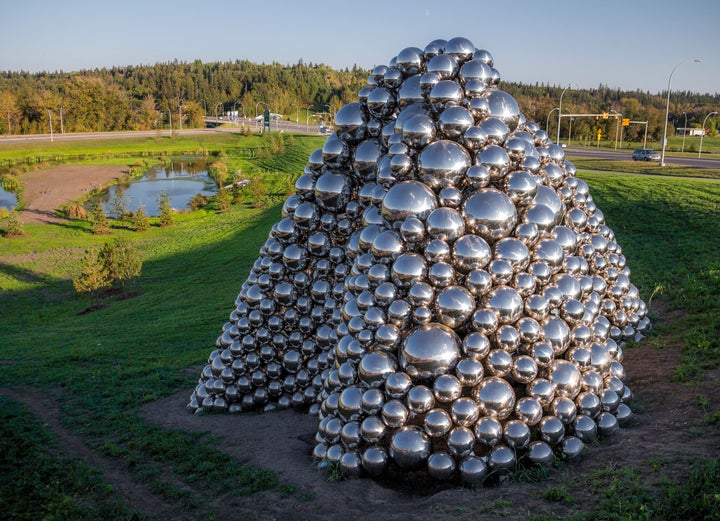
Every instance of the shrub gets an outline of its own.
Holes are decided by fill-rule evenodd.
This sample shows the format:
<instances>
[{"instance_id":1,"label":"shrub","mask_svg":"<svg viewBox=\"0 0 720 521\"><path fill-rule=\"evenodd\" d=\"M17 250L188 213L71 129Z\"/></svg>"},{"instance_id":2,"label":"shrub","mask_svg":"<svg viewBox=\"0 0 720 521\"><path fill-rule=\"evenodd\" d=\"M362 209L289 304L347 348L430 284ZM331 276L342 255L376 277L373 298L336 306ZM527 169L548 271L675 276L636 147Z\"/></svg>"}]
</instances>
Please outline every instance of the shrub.
<instances>
[{"instance_id":1,"label":"shrub","mask_svg":"<svg viewBox=\"0 0 720 521\"><path fill-rule=\"evenodd\" d=\"M9 214L7 218L6 229L6 237L10 238L14 238L21 237L25 235L24 225L19 219L19 214L16 210L12 210Z\"/></svg>"},{"instance_id":2,"label":"shrub","mask_svg":"<svg viewBox=\"0 0 720 521\"><path fill-rule=\"evenodd\" d=\"M132 228L136 231L140 232L147 231L150 227L150 221L148 216L145 212L143 207L140 206L133 217L132 222Z\"/></svg>"},{"instance_id":3,"label":"shrub","mask_svg":"<svg viewBox=\"0 0 720 521\"><path fill-rule=\"evenodd\" d=\"M82 205L76 204L70 204L67 209L67 214L70 219L79 219L83 220L87 218L87 211Z\"/></svg>"},{"instance_id":4,"label":"shrub","mask_svg":"<svg viewBox=\"0 0 720 521\"><path fill-rule=\"evenodd\" d=\"M208 202L208 198L201 194L196 194L188 203L189 207L194 211L198 210L206 206Z\"/></svg>"},{"instance_id":5,"label":"shrub","mask_svg":"<svg viewBox=\"0 0 720 521\"><path fill-rule=\"evenodd\" d=\"M95 198L92 203L91 208L91 219L93 222L93 233L97 235L104 235L109 233L110 229L110 224L105 212L102 202L99 198Z\"/></svg>"},{"instance_id":6,"label":"shrub","mask_svg":"<svg viewBox=\"0 0 720 521\"><path fill-rule=\"evenodd\" d=\"M220 188L217 192L215 198L216 208L219 213L224 213L228 211L232 198L230 190L224 188Z\"/></svg>"},{"instance_id":7,"label":"shrub","mask_svg":"<svg viewBox=\"0 0 720 521\"><path fill-rule=\"evenodd\" d=\"M172 206L171 208L169 194L163 191L160 195L159 208L159 212L160 226L163 227L171 226L174 221Z\"/></svg>"},{"instance_id":8,"label":"shrub","mask_svg":"<svg viewBox=\"0 0 720 521\"><path fill-rule=\"evenodd\" d=\"M85 250L85 254L81 262L81 270L77 277L73 278L73 286L78 293L88 293L90 298L91 306L93 306L97 295L100 290L109 286L111 282L109 277L108 270L100 258L97 250Z\"/></svg>"}]
</instances>

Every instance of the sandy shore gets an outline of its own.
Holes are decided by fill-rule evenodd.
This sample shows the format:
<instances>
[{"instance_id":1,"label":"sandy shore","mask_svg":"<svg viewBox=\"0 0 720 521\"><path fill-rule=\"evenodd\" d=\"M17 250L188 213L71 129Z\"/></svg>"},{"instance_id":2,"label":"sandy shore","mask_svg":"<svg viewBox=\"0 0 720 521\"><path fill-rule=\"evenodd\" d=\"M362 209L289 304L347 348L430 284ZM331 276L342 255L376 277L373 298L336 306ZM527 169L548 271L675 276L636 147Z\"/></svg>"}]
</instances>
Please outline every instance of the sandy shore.
<instances>
[{"instance_id":1,"label":"sandy shore","mask_svg":"<svg viewBox=\"0 0 720 521\"><path fill-rule=\"evenodd\" d=\"M25 223L45 223L60 222L64 219L55 215L55 211L64 204L80 198L90 190L99 188L120 178L127 172L127 166L71 165L64 165L49 169L23 174L20 179L24 189L24 199L25 207L20 216L20 220Z\"/></svg>"}]
</instances>

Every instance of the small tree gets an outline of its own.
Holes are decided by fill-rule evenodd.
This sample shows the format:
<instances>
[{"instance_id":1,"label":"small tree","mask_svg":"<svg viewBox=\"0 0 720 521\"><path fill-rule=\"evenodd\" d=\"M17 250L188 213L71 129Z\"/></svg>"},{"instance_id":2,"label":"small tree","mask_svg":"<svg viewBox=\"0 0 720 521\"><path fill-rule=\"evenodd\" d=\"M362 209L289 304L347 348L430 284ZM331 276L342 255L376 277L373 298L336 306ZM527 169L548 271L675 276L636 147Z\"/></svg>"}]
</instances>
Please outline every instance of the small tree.
<instances>
[{"instance_id":1,"label":"small tree","mask_svg":"<svg viewBox=\"0 0 720 521\"><path fill-rule=\"evenodd\" d=\"M228 178L228 169L226 163L221 160L213 163L208 167L208 175L214 180L218 187L218 188L222 188L225 184Z\"/></svg>"},{"instance_id":2,"label":"small tree","mask_svg":"<svg viewBox=\"0 0 720 521\"><path fill-rule=\"evenodd\" d=\"M120 186L116 186L113 197L111 202L111 206L113 211L114 219L121 220L125 218L127 214L127 198L124 190Z\"/></svg>"},{"instance_id":3,"label":"small tree","mask_svg":"<svg viewBox=\"0 0 720 521\"><path fill-rule=\"evenodd\" d=\"M25 234L24 224L19 220L19 213L14 208L9 214L7 218L6 233L6 237L11 238L15 238L24 236Z\"/></svg>"},{"instance_id":4,"label":"small tree","mask_svg":"<svg viewBox=\"0 0 720 521\"><path fill-rule=\"evenodd\" d=\"M99 198L93 200L90 212L93 225L93 233L97 235L104 235L109 233L110 228L110 224L105 212L102 202Z\"/></svg>"},{"instance_id":5,"label":"small tree","mask_svg":"<svg viewBox=\"0 0 720 521\"><path fill-rule=\"evenodd\" d=\"M148 216L145 212L143 206L139 206L133 217L132 224L132 228L136 231L140 232L147 231L150 227L150 221Z\"/></svg>"},{"instance_id":6,"label":"small tree","mask_svg":"<svg viewBox=\"0 0 720 521\"><path fill-rule=\"evenodd\" d=\"M172 206L171 208L169 194L163 191L160 195L159 208L159 212L160 226L163 227L171 226L174 220Z\"/></svg>"},{"instance_id":7,"label":"small tree","mask_svg":"<svg viewBox=\"0 0 720 521\"><path fill-rule=\"evenodd\" d=\"M267 187L260 177L253 177L248 186L248 193L251 200L251 205L257 208L261 208L267 205L268 190Z\"/></svg>"},{"instance_id":8,"label":"small tree","mask_svg":"<svg viewBox=\"0 0 720 521\"><path fill-rule=\"evenodd\" d=\"M114 241L105 245L99 252L98 257L107 271L108 278L111 284L119 283L122 295L125 295L126 283L139 275L141 271L142 265L137 249L126 239L119 238Z\"/></svg>"},{"instance_id":9,"label":"small tree","mask_svg":"<svg viewBox=\"0 0 720 521\"><path fill-rule=\"evenodd\" d=\"M229 189L221 188L217 192L215 198L216 207L218 213L224 213L228 211L231 203L232 197Z\"/></svg>"},{"instance_id":10,"label":"small tree","mask_svg":"<svg viewBox=\"0 0 720 521\"><path fill-rule=\"evenodd\" d=\"M96 250L86 250L85 255L81 262L81 270L79 275L73 279L73 286L78 293L88 293L90 298L91 306L94 306L96 297L100 290L110 285L110 281L107 268Z\"/></svg>"}]
</instances>

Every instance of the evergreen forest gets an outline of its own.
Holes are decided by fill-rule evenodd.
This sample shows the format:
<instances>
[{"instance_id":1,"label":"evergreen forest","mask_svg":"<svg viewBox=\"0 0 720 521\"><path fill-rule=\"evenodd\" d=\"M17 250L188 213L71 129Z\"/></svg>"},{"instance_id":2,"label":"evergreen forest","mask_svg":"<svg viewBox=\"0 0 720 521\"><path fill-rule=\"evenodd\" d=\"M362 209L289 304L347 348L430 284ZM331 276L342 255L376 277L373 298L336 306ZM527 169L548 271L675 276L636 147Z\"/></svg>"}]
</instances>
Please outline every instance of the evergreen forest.
<instances>
[{"instance_id":1,"label":"evergreen forest","mask_svg":"<svg viewBox=\"0 0 720 521\"><path fill-rule=\"evenodd\" d=\"M49 133L51 124L56 132L86 132L203 127L203 116L220 116L236 110L240 116L253 117L267 109L290 121L308 122L327 114L334 114L343 104L357 100L359 90L366 85L372 71L357 68L337 70L325 65L299 62L293 65L258 64L243 60L204 63L200 61L186 62L176 60L172 62L65 72L40 72L8 71L0 72L0 134L26 134ZM498 87L514 96L526 118L539 124L553 137L557 131L557 105L563 91L563 114L598 114L600 116L562 117L562 137L571 135L575 142L592 142L601 131L603 139L615 139L622 117L633 122L624 129L623 136L626 141L641 141L646 130L649 140L659 140L662 136L667 92L625 91L603 85L589 89L567 89L562 85L529 84L501 81ZM720 95L688 92L671 92L669 136L673 136L677 127L700 128L707 115L720 106ZM717 135L718 120L710 118L706 124L710 135Z\"/></svg>"}]
</instances>

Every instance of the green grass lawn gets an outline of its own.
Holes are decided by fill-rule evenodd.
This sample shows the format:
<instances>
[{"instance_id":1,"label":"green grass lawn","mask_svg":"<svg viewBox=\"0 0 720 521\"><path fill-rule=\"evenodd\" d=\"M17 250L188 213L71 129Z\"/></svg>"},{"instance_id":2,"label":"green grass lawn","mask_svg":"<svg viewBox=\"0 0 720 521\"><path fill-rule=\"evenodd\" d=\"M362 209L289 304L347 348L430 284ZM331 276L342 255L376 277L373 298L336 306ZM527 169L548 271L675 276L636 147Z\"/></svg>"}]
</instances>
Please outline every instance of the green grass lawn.
<instances>
[{"instance_id":1,"label":"green grass lawn","mask_svg":"<svg viewBox=\"0 0 720 521\"><path fill-rule=\"evenodd\" d=\"M115 227L111 237L125 237L137 245L144 261L136 298L110 300L107 309L80 315L90 302L75 293L71 282L85 248L101 245L110 238L93 235L90 224L83 222L47 225L26 225L27 238L0 240L0 386L59 395L63 424L106 455L120 458L137 478L169 501L178 502L201 517L212 513L211 501L230 489L245 495L278 488L293 494L271 473L230 459L199 434L169 431L146 423L135 414L139 405L185 390L192 392L197 376L183 370L204 363L259 250L273 224L280 218L280 198L265 209L236 204L224 215L205 210L177 216L174 226L138 233ZM677 372L678 379L690 379L705 368L718 368L720 359L720 183L703 180L614 175L580 171L625 253L643 299L662 298L668 306L686 310L686 319L675 332L663 331L666 338L682 338L684 362ZM95 475L79 464L71 467L51 461L36 441L50 435L14 401L2 399L3 421L12 435L0 437L0 451L7 457L18 443L27 443L26 456L12 473L0 477L0 496L19 519L42 516L43 508L51 508L49 519L60 519L65 507L80 519L101 519L93 511L127 520L129 513ZM324 138L296 136L281 156L252 158L243 150L264 144L261 137L224 136L211 143L190 139L177 149L168 138L169 154L201 145L227 154L228 163L257 175L284 179L301 174L309 153L322 144ZM6 493L40 466L48 470L42 481L61 478L69 483L66 490L49 493L42 483L29 483L25 491L27 513ZM73 143L67 155L97 154L104 146L88 145L90 152ZM116 146L119 154L142 149L154 140ZM76 490L102 490L95 499ZM95 511L83 510L95 500ZM20 424L30 425L26 430L11 427ZM160 143L153 153L164 153ZM0 160L12 154L0 151Z\"/></svg>"}]
</instances>

